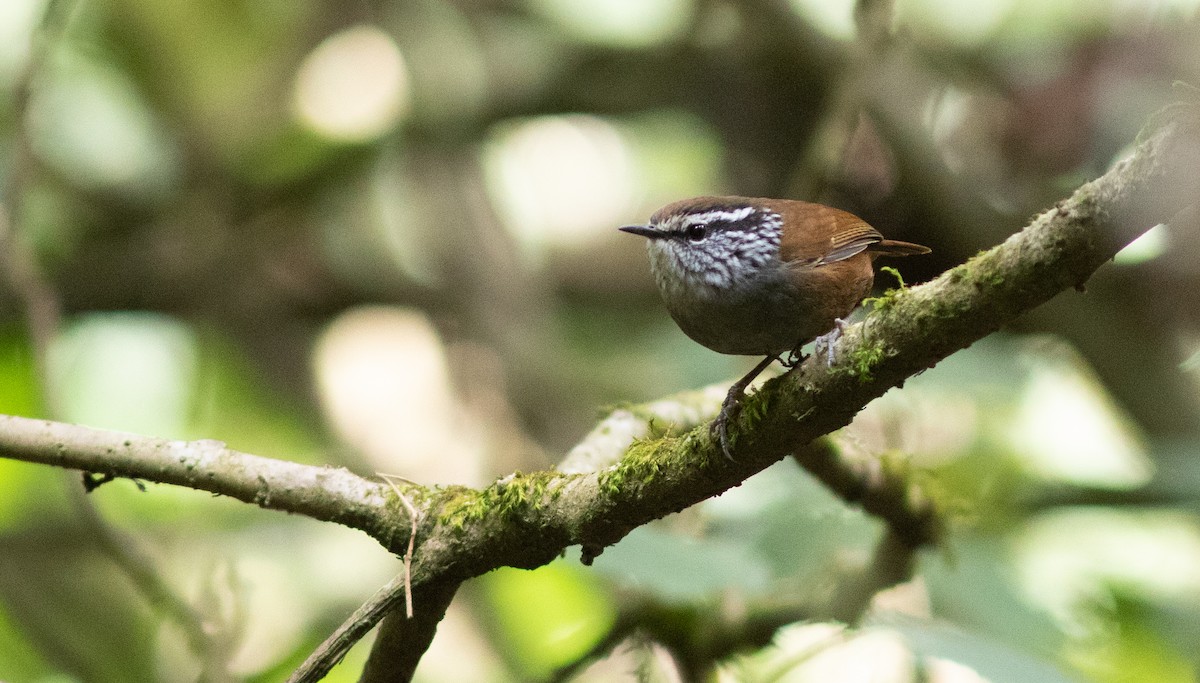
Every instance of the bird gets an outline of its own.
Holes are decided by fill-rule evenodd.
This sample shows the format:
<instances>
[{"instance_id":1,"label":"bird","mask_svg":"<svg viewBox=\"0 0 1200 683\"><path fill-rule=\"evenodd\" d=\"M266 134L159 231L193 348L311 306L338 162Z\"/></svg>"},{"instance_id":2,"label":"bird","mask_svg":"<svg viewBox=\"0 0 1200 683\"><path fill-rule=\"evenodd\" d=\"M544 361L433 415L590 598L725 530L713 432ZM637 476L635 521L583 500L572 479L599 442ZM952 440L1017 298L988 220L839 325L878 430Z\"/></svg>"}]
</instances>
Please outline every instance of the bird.
<instances>
[{"instance_id":1,"label":"bird","mask_svg":"<svg viewBox=\"0 0 1200 683\"><path fill-rule=\"evenodd\" d=\"M731 460L727 424L735 416L746 388L771 363L783 357L787 366L802 361L801 346L821 338L832 362L832 345L844 326L843 320L867 295L873 286L875 257L929 254L928 246L887 239L860 217L840 209L801 200L723 196L701 196L672 202L653 213L647 224L622 226L619 230L646 238L651 270L667 310L682 331L695 342L721 354L763 356L763 360L730 387L712 427L726 458Z\"/></svg>"}]
</instances>

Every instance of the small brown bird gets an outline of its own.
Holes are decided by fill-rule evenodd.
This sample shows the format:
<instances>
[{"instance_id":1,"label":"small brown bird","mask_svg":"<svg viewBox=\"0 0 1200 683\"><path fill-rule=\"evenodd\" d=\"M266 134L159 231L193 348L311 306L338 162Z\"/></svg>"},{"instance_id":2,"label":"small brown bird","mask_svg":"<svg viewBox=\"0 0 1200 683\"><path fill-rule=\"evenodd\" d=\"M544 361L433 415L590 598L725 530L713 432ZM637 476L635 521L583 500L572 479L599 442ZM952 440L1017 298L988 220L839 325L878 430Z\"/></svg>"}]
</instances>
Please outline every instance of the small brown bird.
<instances>
[{"instance_id":1,"label":"small brown bird","mask_svg":"<svg viewBox=\"0 0 1200 683\"><path fill-rule=\"evenodd\" d=\"M671 316L690 339L724 354L762 355L766 358L731 387L713 426L726 456L731 459L726 428L747 385L771 363L785 353L798 358L802 346L826 333L839 334L842 321L871 290L874 276L873 261L877 256L902 256L929 253L928 247L887 239L860 218L842 210L803 201L761 198L704 196L674 202L654 212L648 225L624 226L620 230L647 237L652 272Z\"/></svg>"}]
</instances>

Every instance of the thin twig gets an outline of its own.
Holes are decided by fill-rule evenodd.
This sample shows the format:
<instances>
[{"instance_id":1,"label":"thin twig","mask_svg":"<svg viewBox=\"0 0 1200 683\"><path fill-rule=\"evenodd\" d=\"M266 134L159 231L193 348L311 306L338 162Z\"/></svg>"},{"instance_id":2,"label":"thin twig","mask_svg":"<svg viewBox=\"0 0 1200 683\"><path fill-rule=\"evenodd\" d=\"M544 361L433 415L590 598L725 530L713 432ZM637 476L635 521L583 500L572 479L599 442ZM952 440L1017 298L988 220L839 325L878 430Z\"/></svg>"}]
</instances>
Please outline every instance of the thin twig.
<instances>
[{"instance_id":1,"label":"thin twig","mask_svg":"<svg viewBox=\"0 0 1200 683\"><path fill-rule=\"evenodd\" d=\"M382 621L380 633L376 640L396 644L395 648L373 648L368 663L361 680L371 680L371 676L383 676L382 680L397 681L409 680L461 582L454 579L444 579L423 583L416 588L422 597L422 611L411 616L399 620L396 610L401 595L407 592L403 575L398 575L361 606L294 671L286 683L314 683L321 680L345 655L353 646Z\"/></svg>"},{"instance_id":2,"label":"thin twig","mask_svg":"<svg viewBox=\"0 0 1200 683\"><path fill-rule=\"evenodd\" d=\"M393 611L401 593L408 593L405 583L407 577L402 573L381 588L364 603L296 669L288 679L286 683L314 683L321 680L335 665L343 659L346 653L388 614Z\"/></svg>"},{"instance_id":3,"label":"thin twig","mask_svg":"<svg viewBox=\"0 0 1200 683\"><path fill-rule=\"evenodd\" d=\"M403 558L404 566L403 572L378 591L352 614L342 625L321 644L289 678L289 683L305 683L318 680L343 658L350 648L382 619L392 611L400 592L404 595L407 619L414 618L412 579L412 562L420 514L395 481L416 485L413 481L399 475L377 473L391 488L408 511L410 520L410 532L406 551Z\"/></svg>"},{"instance_id":4,"label":"thin twig","mask_svg":"<svg viewBox=\"0 0 1200 683\"><path fill-rule=\"evenodd\" d=\"M419 514L408 498L395 483L393 479L416 485L415 482L400 476L381 473L376 473L386 481L409 512L411 527L407 548L403 558L404 566L406 616L411 619L413 615L413 606L411 576L412 559L415 548L415 541L418 531L418 522Z\"/></svg>"}]
</instances>

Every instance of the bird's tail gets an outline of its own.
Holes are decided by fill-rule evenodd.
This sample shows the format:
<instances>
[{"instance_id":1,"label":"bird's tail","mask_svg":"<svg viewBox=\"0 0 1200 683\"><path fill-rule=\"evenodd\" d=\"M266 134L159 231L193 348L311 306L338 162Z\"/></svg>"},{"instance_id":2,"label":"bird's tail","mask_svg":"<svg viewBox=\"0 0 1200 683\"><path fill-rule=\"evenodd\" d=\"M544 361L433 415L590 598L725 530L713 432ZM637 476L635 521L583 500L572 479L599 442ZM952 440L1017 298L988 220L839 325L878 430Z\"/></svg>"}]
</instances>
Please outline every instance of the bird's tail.
<instances>
[{"instance_id":1,"label":"bird's tail","mask_svg":"<svg viewBox=\"0 0 1200 683\"><path fill-rule=\"evenodd\" d=\"M927 247L913 243L895 240L888 240L887 239L871 244L868 249L873 255L884 256L906 256L930 253L931 249Z\"/></svg>"}]
</instances>

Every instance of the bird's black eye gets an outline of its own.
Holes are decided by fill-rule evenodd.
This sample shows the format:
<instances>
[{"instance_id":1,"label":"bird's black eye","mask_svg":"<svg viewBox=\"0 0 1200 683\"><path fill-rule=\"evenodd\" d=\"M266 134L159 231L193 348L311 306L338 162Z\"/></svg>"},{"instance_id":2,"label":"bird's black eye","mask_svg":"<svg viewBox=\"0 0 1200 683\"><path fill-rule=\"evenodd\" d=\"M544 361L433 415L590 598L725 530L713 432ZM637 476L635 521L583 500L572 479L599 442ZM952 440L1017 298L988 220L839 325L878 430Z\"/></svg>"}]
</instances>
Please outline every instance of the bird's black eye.
<instances>
[{"instance_id":1,"label":"bird's black eye","mask_svg":"<svg viewBox=\"0 0 1200 683\"><path fill-rule=\"evenodd\" d=\"M705 225L701 224L692 224L685 230L685 236L689 241L698 242L704 239L707 235L707 229Z\"/></svg>"}]
</instances>

